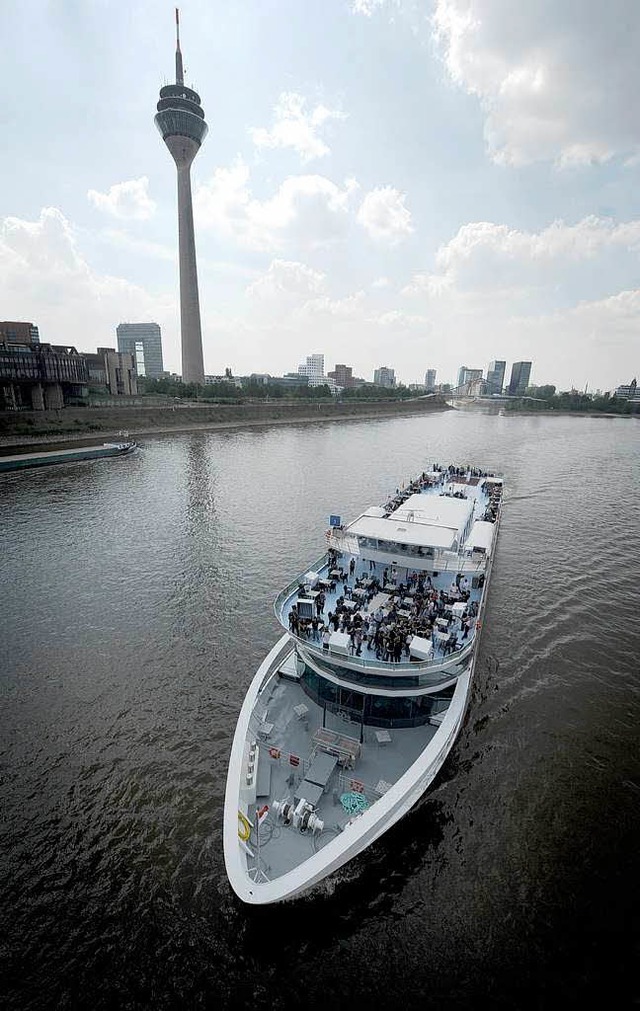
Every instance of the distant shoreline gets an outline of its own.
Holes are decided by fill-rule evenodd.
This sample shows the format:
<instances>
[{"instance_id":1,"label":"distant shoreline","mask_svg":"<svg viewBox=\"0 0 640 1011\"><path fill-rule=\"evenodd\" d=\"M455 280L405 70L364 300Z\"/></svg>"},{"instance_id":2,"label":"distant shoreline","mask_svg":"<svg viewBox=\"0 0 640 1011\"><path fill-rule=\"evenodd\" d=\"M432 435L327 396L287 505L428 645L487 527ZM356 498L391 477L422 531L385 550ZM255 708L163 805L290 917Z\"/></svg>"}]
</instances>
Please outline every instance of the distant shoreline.
<instances>
[{"instance_id":1,"label":"distant shoreline","mask_svg":"<svg viewBox=\"0 0 640 1011\"><path fill-rule=\"evenodd\" d=\"M99 415L90 409L83 409L79 422L85 422L81 430L66 430L52 424L49 429L45 426L31 435L24 431L24 415L13 415L11 419L21 431L6 431L6 413L0 421L0 448L15 452L40 446L49 448L70 443L88 445L106 440L136 439L175 433L202 432L281 425L322 423L334 421L383 420L451 410L444 402L419 402L406 400L394 402L388 401L371 405L364 403L336 405L334 410L327 410L327 405L320 403L293 405L293 411L281 405L248 405L234 406L233 412L224 410L227 405L217 405L213 407L112 409L109 413L107 425L103 410ZM74 420L66 410L58 413L68 422ZM202 415L209 412L218 416L204 421ZM189 414L193 420L187 420Z\"/></svg>"}]
</instances>

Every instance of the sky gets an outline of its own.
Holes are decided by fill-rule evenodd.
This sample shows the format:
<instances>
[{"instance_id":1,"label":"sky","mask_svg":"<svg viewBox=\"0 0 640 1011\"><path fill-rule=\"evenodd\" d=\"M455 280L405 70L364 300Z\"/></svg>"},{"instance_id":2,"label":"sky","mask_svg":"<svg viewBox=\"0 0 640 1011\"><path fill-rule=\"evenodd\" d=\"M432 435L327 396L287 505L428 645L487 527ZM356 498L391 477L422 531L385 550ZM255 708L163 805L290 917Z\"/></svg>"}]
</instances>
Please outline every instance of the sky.
<instances>
[{"instance_id":1,"label":"sky","mask_svg":"<svg viewBox=\"0 0 640 1011\"><path fill-rule=\"evenodd\" d=\"M453 382L461 365L486 369L491 359L532 360L532 383L609 390L640 373L640 104L640 0L324 0L184 0L180 8L185 81L200 93L210 131L191 169L206 374L294 371L307 354L323 352L327 369L344 362L369 381L380 365L394 368L400 382L423 382L426 368L436 368L438 382ZM175 166L153 122L159 87L174 80L174 6L153 0L4 0L0 182L0 319L31 320L40 326L41 340L89 350L114 345L117 323L155 320L162 325L165 369L180 372Z\"/></svg>"}]
</instances>

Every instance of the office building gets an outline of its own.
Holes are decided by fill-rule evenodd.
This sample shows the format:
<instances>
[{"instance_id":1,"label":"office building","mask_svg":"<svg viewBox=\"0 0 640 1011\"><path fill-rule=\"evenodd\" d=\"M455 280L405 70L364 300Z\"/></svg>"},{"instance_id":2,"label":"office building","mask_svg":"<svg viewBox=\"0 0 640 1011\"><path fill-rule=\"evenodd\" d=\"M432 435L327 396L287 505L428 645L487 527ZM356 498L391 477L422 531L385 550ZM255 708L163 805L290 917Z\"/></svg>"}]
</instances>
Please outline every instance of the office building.
<instances>
[{"instance_id":1,"label":"office building","mask_svg":"<svg viewBox=\"0 0 640 1011\"><path fill-rule=\"evenodd\" d=\"M424 386L427 392L434 392L436 384L436 377L437 373L435 369L428 369L425 373Z\"/></svg>"},{"instance_id":2,"label":"office building","mask_svg":"<svg viewBox=\"0 0 640 1011\"><path fill-rule=\"evenodd\" d=\"M0 341L0 410L30 409L35 410L56 410L64 407L70 398L81 398L86 392L88 373L84 356L78 353L76 347L35 343L20 344L15 342Z\"/></svg>"},{"instance_id":3,"label":"office building","mask_svg":"<svg viewBox=\"0 0 640 1011\"><path fill-rule=\"evenodd\" d=\"M176 8L176 83L161 88L155 123L176 164L177 171L180 297L182 363L182 376L185 383L204 383L204 366L198 286L190 172L191 165L208 131L199 95L185 85L179 33L179 14Z\"/></svg>"},{"instance_id":4,"label":"office building","mask_svg":"<svg viewBox=\"0 0 640 1011\"><path fill-rule=\"evenodd\" d=\"M135 358L138 377L145 377L151 379L160 379L164 376L161 330L157 323L120 323L116 329L118 352L133 354Z\"/></svg>"},{"instance_id":5,"label":"office building","mask_svg":"<svg viewBox=\"0 0 640 1011\"><path fill-rule=\"evenodd\" d=\"M387 388L392 388L396 386L395 371L391 368L382 366L374 371L373 382L376 385Z\"/></svg>"},{"instance_id":6,"label":"office building","mask_svg":"<svg viewBox=\"0 0 640 1011\"><path fill-rule=\"evenodd\" d=\"M0 341L9 344L34 345L40 343L39 331L37 326L30 322L19 322L5 321L0 323Z\"/></svg>"},{"instance_id":7,"label":"office building","mask_svg":"<svg viewBox=\"0 0 640 1011\"><path fill-rule=\"evenodd\" d=\"M494 394L501 394L504 386L504 381L506 366L506 362L502 360L495 360L490 362L487 371L487 392L489 395Z\"/></svg>"},{"instance_id":8,"label":"office building","mask_svg":"<svg viewBox=\"0 0 640 1011\"><path fill-rule=\"evenodd\" d=\"M353 368L344 364L336 364L333 371L328 373L328 377L332 379L338 386L344 389L348 389L354 386Z\"/></svg>"},{"instance_id":9,"label":"office building","mask_svg":"<svg viewBox=\"0 0 640 1011\"><path fill-rule=\"evenodd\" d=\"M522 361L513 363L511 371L511 375L507 391L510 396L522 396L527 388L530 384L531 362Z\"/></svg>"},{"instance_id":10,"label":"office building","mask_svg":"<svg viewBox=\"0 0 640 1011\"><path fill-rule=\"evenodd\" d=\"M460 367L458 374L457 387L461 387L470 382L476 380L484 378L482 369L470 368L464 365Z\"/></svg>"},{"instance_id":11,"label":"office building","mask_svg":"<svg viewBox=\"0 0 640 1011\"><path fill-rule=\"evenodd\" d=\"M83 354L87 364L89 383L94 386L106 387L113 396L135 396L137 392L137 374L135 357L133 353L117 351L112 348L98 348L96 354Z\"/></svg>"},{"instance_id":12,"label":"office building","mask_svg":"<svg viewBox=\"0 0 640 1011\"><path fill-rule=\"evenodd\" d=\"M324 373L324 354L316 353L306 357L305 362L299 365L297 370L299 375L308 377L308 385L313 386L322 385L327 383L327 378Z\"/></svg>"}]
</instances>

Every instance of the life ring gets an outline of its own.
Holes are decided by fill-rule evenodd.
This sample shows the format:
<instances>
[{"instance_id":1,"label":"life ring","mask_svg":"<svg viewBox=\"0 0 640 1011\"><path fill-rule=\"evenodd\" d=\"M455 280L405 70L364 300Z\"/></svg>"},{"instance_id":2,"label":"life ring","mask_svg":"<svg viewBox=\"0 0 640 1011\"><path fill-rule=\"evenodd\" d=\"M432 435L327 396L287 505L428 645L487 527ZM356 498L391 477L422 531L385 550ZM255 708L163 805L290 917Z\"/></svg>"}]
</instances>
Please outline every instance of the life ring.
<instances>
[{"instance_id":1,"label":"life ring","mask_svg":"<svg viewBox=\"0 0 640 1011\"><path fill-rule=\"evenodd\" d=\"M355 780L351 780L350 784L350 788L352 792L360 793L364 793L365 790L364 785L361 781Z\"/></svg>"},{"instance_id":2,"label":"life ring","mask_svg":"<svg viewBox=\"0 0 640 1011\"><path fill-rule=\"evenodd\" d=\"M250 836L252 828L251 824L245 815L240 811L238 811L238 836L242 842L247 842Z\"/></svg>"},{"instance_id":3,"label":"life ring","mask_svg":"<svg viewBox=\"0 0 640 1011\"><path fill-rule=\"evenodd\" d=\"M272 747L270 748L269 749L269 755L272 759L277 760L280 758L280 751L278 748Z\"/></svg>"},{"instance_id":4,"label":"life ring","mask_svg":"<svg viewBox=\"0 0 640 1011\"><path fill-rule=\"evenodd\" d=\"M476 630L481 630L482 626L482 624L480 620L477 620L476 623Z\"/></svg>"}]
</instances>

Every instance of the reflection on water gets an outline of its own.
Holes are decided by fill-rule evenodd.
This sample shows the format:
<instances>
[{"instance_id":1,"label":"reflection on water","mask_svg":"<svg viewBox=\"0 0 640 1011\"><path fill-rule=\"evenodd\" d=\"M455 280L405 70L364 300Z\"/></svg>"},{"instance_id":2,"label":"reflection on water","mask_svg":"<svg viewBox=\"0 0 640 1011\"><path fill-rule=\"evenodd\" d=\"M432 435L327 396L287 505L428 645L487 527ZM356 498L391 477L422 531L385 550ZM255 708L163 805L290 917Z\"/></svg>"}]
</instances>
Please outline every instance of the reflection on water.
<instances>
[{"instance_id":1,"label":"reflection on water","mask_svg":"<svg viewBox=\"0 0 640 1011\"><path fill-rule=\"evenodd\" d=\"M5 475L0 482L3 597L0 631L5 648L2 667L2 924L6 1006L13 1009L53 1007L290 1007L303 979L307 1003L326 1006L415 1004L417 992L428 1007L556 1006L630 982L631 923L638 845L637 545L640 475L634 419L543 418L450 412L429 417L174 435L150 440L136 457ZM297 904L248 911L234 899L223 872L221 822L227 759L237 713L256 666L278 634L271 603L279 589L321 552L329 514L353 515L432 461L475 462L508 475L506 502L469 718L432 792L371 850Z\"/></svg>"}]
</instances>

